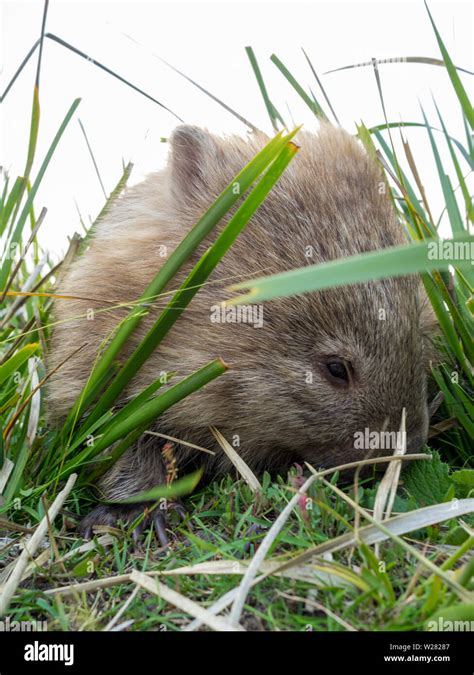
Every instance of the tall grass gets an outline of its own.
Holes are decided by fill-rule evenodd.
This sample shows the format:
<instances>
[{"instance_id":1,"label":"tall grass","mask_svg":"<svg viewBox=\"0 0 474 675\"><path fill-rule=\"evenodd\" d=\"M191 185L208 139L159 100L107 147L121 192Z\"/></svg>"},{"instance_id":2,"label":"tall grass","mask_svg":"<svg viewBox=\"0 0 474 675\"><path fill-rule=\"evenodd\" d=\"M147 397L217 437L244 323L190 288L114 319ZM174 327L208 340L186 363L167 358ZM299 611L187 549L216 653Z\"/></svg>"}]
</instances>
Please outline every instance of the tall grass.
<instances>
[{"instance_id":1,"label":"tall grass","mask_svg":"<svg viewBox=\"0 0 474 675\"><path fill-rule=\"evenodd\" d=\"M311 496L316 510L310 514L298 499L301 509L287 529L274 531L266 549L278 546L284 557L275 561L282 574L316 556L356 547L361 571L355 574L350 559L318 562L323 574L330 570L329 604L356 623L369 614L390 628L419 627L439 610L465 613L466 599L473 597L470 567L459 567L454 582L449 574L472 549L474 538L464 523L460 528L444 502L462 498L462 514L469 518L474 487L473 454L473 272L472 261L474 211L466 174L473 170L472 105L430 14L444 66L456 93L466 132L464 141L453 138L439 111L434 123L422 112L424 122L392 123L386 119L375 127L358 126L358 136L369 152L378 158L386 174L394 207L411 240L411 244L238 284L234 302L254 302L392 275L419 273L440 323L442 362L433 369L433 379L445 398L429 444L439 450L441 456L407 469L404 492L396 497L402 520L388 519L378 531L370 512L378 489L366 484L353 489L352 498L319 476ZM225 377L226 365L217 358L180 382L174 372L163 375L118 411L116 404L131 378L158 346L250 220L297 152L292 140L297 130L289 132L267 89L254 50L246 51L276 135L233 180L181 242L98 353L85 386L60 430L46 427L42 396L48 380L44 357L53 326L52 313L56 284L72 261L86 249L94 225L83 238L73 237L64 260L54 266L39 244L37 236L47 212L35 210L38 189L71 120L76 114L81 101L73 100L44 157L38 159L36 150L40 124L40 78L43 41L51 38L83 57L87 56L58 37L45 32L46 10L40 37L22 65L37 52L38 62L33 92L30 130L23 174L13 179L4 173L0 198L1 292L0 325L0 527L16 535L26 526L38 523L68 475L80 475L70 499L76 513L88 494L87 488L142 435L157 415L217 377ZM246 541L257 545L262 535L243 537L244 523L262 527L280 511L290 518L286 497L289 486L265 476L258 499L243 485L215 484L193 499L202 512L218 519L218 526L207 526L205 514L195 516L198 526L207 533L207 540L186 533L192 549L181 565L225 554L246 556ZM407 141L403 145L405 158L396 156L392 134L411 126L422 128L434 156L451 232L447 243L438 238L439 221L434 218L424 192L419 170ZM440 565L399 537L450 519L449 542L459 547ZM337 117L307 54L305 58L325 101L304 88L276 55L270 59L294 92L304 101L317 119ZM169 295L168 303L126 363L118 365L123 348L157 298ZM233 216L175 293L168 292L178 271L230 210ZM381 571L370 544L388 539L392 547L386 553L398 575L391 579ZM190 492L200 477L195 475L146 496L150 499ZM48 612L62 628L69 626L68 617L41 597L35 611ZM125 186L131 169L127 166L98 218L102 218ZM119 572L128 565L127 542L122 553L114 542L110 560ZM457 182L453 185L441 160L440 143L447 148ZM351 519L365 518L372 524L359 532L360 537L351 539ZM403 567L407 551L430 575ZM348 584L353 602L349 608L334 578ZM74 563L73 575L84 575L85 558ZM290 620L285 613L282 623L266 614L267 624L286 625ZM223 597L229 589L216 581L214 590ZM198 581L189 593L203 594L202 583ZM302 483L298 474L289 487L293 490ZM264 583L255 586L256 597L260 597ZM420 485L427 483L429 492L421 494ZM245 583L248 592L253 582L248 578ZM396 608L400 596L405 608ZM95 64L122 79L102 64ZM271 605L279 612L280 600ZM297 615L292 626L302 623Z\"/></svg>"}]
</instances>

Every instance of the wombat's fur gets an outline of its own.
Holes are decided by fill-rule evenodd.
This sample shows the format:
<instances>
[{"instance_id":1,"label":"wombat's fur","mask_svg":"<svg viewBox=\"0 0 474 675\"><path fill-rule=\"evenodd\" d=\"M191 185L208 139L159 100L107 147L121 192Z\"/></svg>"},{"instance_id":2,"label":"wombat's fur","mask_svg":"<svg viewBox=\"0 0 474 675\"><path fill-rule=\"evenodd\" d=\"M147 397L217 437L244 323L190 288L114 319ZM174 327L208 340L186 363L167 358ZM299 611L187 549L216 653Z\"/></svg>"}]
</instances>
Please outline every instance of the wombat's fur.
<instances>
[{"instance_id":1,"label":"wombat's fur","mask_svg":"<svg viewBox=\"0 0 474 675\"><path fill-rule=\"evenodd\" d=\"M278 470L302 458L318 466L364 458L364 451L354 449L354 432L381 429L388 419L388 430L398 431L403 406L407 411L408 450L417 451L425 442L428 424L425 335L430 333L431 313L417 277L404 277L280 299L265 304L261 329L245 323L214 323L210 321L211 308L229 295L222 289L236 281L407 242L387 195L381 171L347 132L323 123L317 135L300 132L297 138L301 150L204 287L136 377L126 394L132 396L157 379L162 371L177 371L174 383L220 355L230 367L228 372L165 412L150 428L217 451L215 458L180 445L175 452L182 474L194 458L213 475L229 469L229 463L208 429L215 425L230 442L237 434L241 456L252 468ZM263 136L255 135L249 140L216 137L193 126L180 126L172 136L168 167L123 194L97 228L88 251L74 262L57 292L87 300L57 300L49 366L52 370L80 345L86 345L51 378L48 404L53 418L60 419L66 414L85 383L100 344L130 308L112 309L109 303L134 302L163 263L163 245L169 254L221 191L264 144ZM165 475L160 439L147 434L137 446L127 452L101 483L107 498L123 498L164 481ZM161 298L133 337L132 347L141 339L169 298ZM114 512L107 507L98 507L86 523L113 522ZM348 363L348 376L342 364L332 376L326 364L338 358ZM95 310L93 321L85 316L91 307ZM171 286L176 288L191 264ZM192 258L194 263L210 241Z\"/></svg>"}]
</instances>

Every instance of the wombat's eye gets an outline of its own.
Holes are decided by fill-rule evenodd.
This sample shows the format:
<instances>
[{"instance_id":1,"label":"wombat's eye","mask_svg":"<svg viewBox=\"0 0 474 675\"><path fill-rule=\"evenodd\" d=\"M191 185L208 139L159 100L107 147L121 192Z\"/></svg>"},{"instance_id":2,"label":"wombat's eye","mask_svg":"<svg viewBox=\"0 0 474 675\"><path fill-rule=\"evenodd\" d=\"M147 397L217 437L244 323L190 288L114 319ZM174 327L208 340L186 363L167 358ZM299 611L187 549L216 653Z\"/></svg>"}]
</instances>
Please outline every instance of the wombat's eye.
<instances>
[{"instance_id":1,"label":"wombat's eye","mask_svg":"<svg viewBox=\"0 0 474 675\"><path fill-rule=\"evenodd\" d=\"M332 358L326 362L326 368L332 379L340 380L340 384L344 383L348 383L350 381L349 366L343 359Z\"/></svg>"}]
</instances>

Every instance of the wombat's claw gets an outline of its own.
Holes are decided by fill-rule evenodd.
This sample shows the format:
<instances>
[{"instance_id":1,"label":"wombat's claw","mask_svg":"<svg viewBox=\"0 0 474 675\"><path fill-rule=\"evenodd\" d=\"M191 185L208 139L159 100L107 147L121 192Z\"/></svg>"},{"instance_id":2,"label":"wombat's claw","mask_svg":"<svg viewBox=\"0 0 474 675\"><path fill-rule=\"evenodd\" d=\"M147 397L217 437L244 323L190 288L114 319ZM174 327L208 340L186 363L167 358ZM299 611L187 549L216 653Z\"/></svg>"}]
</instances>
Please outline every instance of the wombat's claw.
<instances>
[{"instance_id":1,"label":"wombat's claw","mask_svg":"<svg viewBox=\"0 0 474 675\"><path fill-rule=\"evenodd\" d=\"M181 522L186 518L186 510L180 501L175 501L168 504L166 509L160 509L159 507L153 510L150 515L159 541L164 548L170 543L166 532L166 528L168 511L171 510L175 511L178 515Z\"/></svg>"},{"instance_id":2,"label":"wombat's claw","mask_svg":"<svg viewBox=\"0 0 474 675\"><path fill-rule=\"evenodd\" d=\"M244 539L250 538L256 535L264 534L262 533L265 532L266 528L258 524L252 524L247 530L244 536ZM244 548L244 553L248 554L250 551L252 545L252 541L246 541ZM258 543L254 545L258 548Z\"/></svg>"},{"instance_id":3,"label":"wombat's claw","mask_svg":"<svg viewBox=\"0 0 474 675\"><path fill-rule=\"evenodd\" d=\"M78 527L80 535L83 539L87 539L88 540L92 538L92 525L83 525L83 524L82 520Z\"/></svg>"},{"instance_id":4,"label":"wombat's claw","mask_svg":"<svg viewBox=\"0 0 474 675\"><path fill-rule=\"evenodd\" d=\"M158 512L152 516L154 528L156 532L158 539L163 547L169 546L169 541L168 537L166 533L166 516L163 512Z\"/></svg>"},{"instance_id":5,"label":"wombat's claw","mask_svg":"<svg viewBox=\"0 0 474 675\"><path fill-rule=\"evenodd\" d=\"M85 539L91 539L94 533L94 526L118 527L119 522L129 522L134 520L143 511L135 505L123 505L101 504L93 509L90 513L81 520L78 527L79 534Z\"/></svg>"},{"instance_id":6,"label":"wombat's claw","mask_svg":"<svg viewBox=\"0 0 474 675\"><path fill-rule=\"evenodd\" d=\"M162 513L155 510L148 515L145 515L138 525L132 530L132 538L137 549L140 545L140 539L144 531L153 525L160 544L164 547L168 546L169 542L165 529L166 521L166 516Z\"/></svg>"},{"instance_id":7,"label":"wombat's claw","mask_svg":"<svg viewBox=\"0 0 474 675\"><path fill-rule=\"evenodd\" d=\"M168 504L166 510L158 506L149 511L150 504L116 505L99 505L83 518L79 526L79 532L84 539L91 539L93 535L93 527L100 526L118 527L119 522L131 523L144 513L143 518L132 531L132 539L137 546L141 536L146 529L153 526L160 544L164 547L168 545L169 541L166 530L168 511L175 510L182 522L186 516L186 511L182 504L176 501Z\"/></svg>"}]
</instances>

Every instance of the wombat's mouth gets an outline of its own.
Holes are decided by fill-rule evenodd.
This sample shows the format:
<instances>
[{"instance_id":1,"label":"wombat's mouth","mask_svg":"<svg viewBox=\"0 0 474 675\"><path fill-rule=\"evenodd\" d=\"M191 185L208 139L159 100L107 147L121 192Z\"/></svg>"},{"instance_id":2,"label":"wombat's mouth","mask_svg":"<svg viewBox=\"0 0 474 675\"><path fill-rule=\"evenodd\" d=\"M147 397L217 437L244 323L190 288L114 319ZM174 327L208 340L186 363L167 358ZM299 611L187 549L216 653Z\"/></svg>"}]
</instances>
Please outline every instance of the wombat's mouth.
<instances>
[{"instance_id":1,"label":"wombat's mouth","mask_svg":"<svg viewBox=\"0 0 474 675\"><path fill-rule=\"evenodd\" d=\"M312 447L311 457L304 458L316 468L332 468L337 466L379 457L390 457L401 447L406 447L406 454L421 452L427 440L427 430L423 429L409 430L405 432L386 431L367 428L361 431L355 432L354 436L346 441L333 446L327 446L323 448ZM385 463L378 466L383 469Z\"/></svg>"}]
</instances>

